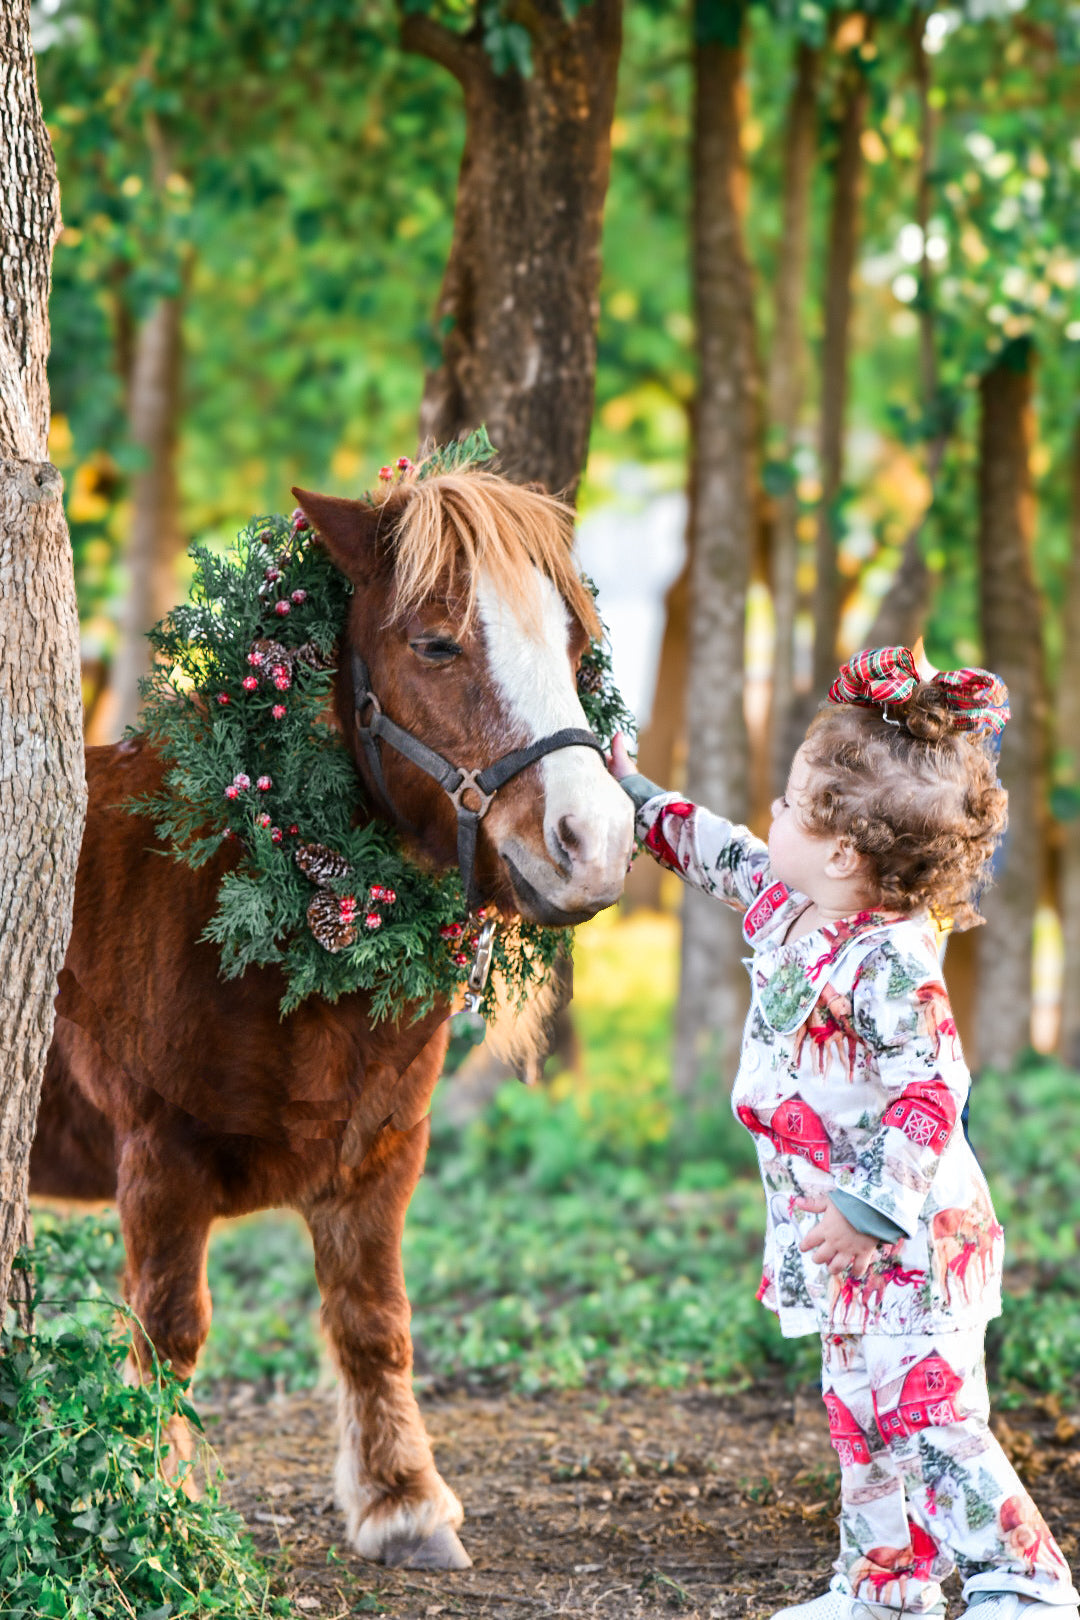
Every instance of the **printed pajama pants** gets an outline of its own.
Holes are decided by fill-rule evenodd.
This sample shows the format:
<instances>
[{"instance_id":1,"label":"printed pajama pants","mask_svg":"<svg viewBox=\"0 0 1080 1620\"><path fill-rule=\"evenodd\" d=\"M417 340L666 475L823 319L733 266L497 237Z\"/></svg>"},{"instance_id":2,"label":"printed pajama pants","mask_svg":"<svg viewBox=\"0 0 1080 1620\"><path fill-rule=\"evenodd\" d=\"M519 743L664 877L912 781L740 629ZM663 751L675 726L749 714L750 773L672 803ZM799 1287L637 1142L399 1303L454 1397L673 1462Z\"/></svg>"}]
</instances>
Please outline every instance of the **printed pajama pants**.
<instances>
[{"instance_id":1,"label":"printed pajama pants","mask_svg":"<svg viewBox=\"0 0 1080 1620\"><path fill-rule=\"evenodd\" d=\"M1048 1603L1073 1604L1078 1601L1067 1564L1047 1526L988 1427L989 1411L982 1328L927 1336L823 1335L823 1396L841 1471L841 1552L835 1568L845 1588L864 1600L919 1614L941 1605L941 1581L956 1568L963 1580L965 1601L978 1592L1019 1591Z\"/></svg>"}]
</instances>

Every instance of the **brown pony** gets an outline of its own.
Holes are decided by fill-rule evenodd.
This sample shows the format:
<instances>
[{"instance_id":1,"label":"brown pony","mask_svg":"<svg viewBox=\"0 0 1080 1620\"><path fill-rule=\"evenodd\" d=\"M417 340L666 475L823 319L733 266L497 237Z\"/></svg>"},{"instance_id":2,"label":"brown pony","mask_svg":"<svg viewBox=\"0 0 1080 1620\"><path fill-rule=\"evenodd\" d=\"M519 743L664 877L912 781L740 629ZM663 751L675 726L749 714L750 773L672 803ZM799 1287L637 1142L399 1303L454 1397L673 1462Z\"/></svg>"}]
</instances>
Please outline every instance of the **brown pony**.
<instances>
[{"instance_id":1,"label":"brown pony","mask_svg":"<svg viewBox=\"0 0 1080 1620\"><path fill-rule=\"evenodd\" d=\"M445 1056L447 1006L417 1021L373 1025L362 993L330 1004L313 997L281 1022L282 979L275 968L249 969L238 982L221 980L216 946L199 942L230 854L195 872L166 858L124 802L158 789L165 765L139 737L88 752L89 813L77 878L73 935L63 972L32 1165L32 1190L43 1195L117 1199L126 1247L125 1291L160 1356L189 1377L211 1324L205 1261L211 1221L276 1205L298 1208L312 1233L324 1324L340 1371L340 1442L335 1484L354 1548L367 1558L417 1567L460 1568L470 1562L457 1536L462 1506L438 1473L411 1387L412 1352L400 1247L406 1209L425 1160L430 1098ZM561 503L474 467L396 487L378 506L295 492L334 561L355 585L335 679L333 712L374 802L379 800L355 727L351 653L360 653L383 711L459 767L478 771L509 751L585 721L575 688L574 666L598 622L571 557L572 515ZM498 792L480 827L475 870L479 895L500 912L548 923L579 922L619 898L631 849L632 807L595 751L570 745L531 764ZM455 811L445 792L410 761L383 747L384 791L421 858L449 867L457 856Z\"/></svg>"}]
</instances>

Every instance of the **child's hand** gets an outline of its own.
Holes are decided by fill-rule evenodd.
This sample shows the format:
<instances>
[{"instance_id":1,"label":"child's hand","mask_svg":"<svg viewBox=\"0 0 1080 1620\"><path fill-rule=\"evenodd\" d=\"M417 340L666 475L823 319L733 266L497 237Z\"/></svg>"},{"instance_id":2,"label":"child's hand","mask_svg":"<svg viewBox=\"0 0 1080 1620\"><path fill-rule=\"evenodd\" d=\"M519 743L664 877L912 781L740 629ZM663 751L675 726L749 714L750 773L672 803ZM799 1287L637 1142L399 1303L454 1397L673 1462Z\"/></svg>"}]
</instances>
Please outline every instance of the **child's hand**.
<instances>
[{"instance_id":1,"label":"child's hand","mask_svg":"<svg viewBox=\"0 0 1080 1620\"><path fill-rule=\"evenodd\" d=\"M635 773L637 769L636 763L630 756L626 739L622 732L617 732L612 740L612 749L611 756L607 763L610 773L617 779Z\"/></svg>"},{"instance_id":2,"label":"child's hand","mask_svg":"<svg viewBox=\"0 0 1080 1620\"><path fill-rule=\"evenodd\" d=\"M813 1251L812 1258L816 1263L826 1265L830 1274L837 1275L849 1271L853 1277L860 1278L865 1275L880 1246L878 1239L857 1230L827 1197L798 1197L793 1200L794 1206L821 1215L821 1219L807 1234L800 1244L801 1252Z\"/></svg>"}]
</instances>

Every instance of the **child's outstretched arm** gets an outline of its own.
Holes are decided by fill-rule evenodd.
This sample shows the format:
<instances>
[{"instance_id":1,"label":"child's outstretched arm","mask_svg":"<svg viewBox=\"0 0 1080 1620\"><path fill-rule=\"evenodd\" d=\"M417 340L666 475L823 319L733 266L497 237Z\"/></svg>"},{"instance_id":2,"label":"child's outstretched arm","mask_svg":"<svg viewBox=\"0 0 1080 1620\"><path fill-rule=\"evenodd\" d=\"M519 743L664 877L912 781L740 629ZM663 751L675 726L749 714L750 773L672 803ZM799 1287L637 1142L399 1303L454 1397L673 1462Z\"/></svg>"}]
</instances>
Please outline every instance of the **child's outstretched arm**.
<instances>
[{"instance_id":1,"label":"child's outstretched arm","mask_svg":"<svg viewBox=\"0 0 1080 1620\"><path fill-rule=\"evenodd\" d=\"M620 732L614 737L609 769L635 802L636 831L646 850L660 863L688 883L702 889L738 909L745 910L760 896L766 881L769 860L767 846L749 830L665 790L637 772L624 738Z\"/></svg>"}]
</instances>

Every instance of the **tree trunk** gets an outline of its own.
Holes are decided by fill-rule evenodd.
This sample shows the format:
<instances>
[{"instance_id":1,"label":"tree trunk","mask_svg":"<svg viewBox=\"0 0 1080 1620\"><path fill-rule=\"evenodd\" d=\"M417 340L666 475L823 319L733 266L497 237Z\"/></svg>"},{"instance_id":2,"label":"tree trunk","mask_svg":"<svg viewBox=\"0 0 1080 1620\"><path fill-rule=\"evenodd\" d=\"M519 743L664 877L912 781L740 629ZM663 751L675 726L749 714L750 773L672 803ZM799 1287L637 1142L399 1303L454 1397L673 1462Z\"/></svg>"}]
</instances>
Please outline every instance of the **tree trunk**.
<instances>
[{"instance_id":1,"label":"tree trunk","mask_svg":"<svg viewBox=\"0 0 1080 1620\"><path fill-rule=\"evenodd\" d=\"M803 340L812 175L816 148L817 97L821 52L800 40L796 50L795 77L788 105L784 152L783 222L776 290L775 323L768 379L769 456L790 466L798 429L806 381L806 354ZM769 721L769 774L773 792L782 790L800 736L794 692L794 645L797 596L798 535L798 500L793 476L789 487L775 497L772 514L770 557L770 578L775 624L775 636Z\"/></svg>"},{"instance_id":2,"label":"tree trunk","mask_svg":"<svg viewBox=\"0 0 1080 1620\"><path fill-rule=\"evenodd\" d=\"M418 13L402 17L403 44L444 64L464 86L467 138L458 185L453 242L435 319L443 338L441 366L428 376L420 419L421 437L444 443L485 421L507 476L573 496L586 458L594 395L602 214L610 162L610 133L621 39L621 0L592 0L568 23L559 0L535 0L521 15L532 45L533 73L496 72L477 30L461 36Z\"/></svg>"},{"instance_id":3,"label":"tree trunk","mask_svg":"<svg viewBox=\"0 0 1080 1620\"><path fill-rule=\"evenodd\" d=\"M930 102L930 59L924 47L926 12L918 9L912 16L911 31L914 70L919 99L921 139L916 196L916 218L922 232L923 249L920 270L920 294L918 312L920 347L920 378L924 413L938 419L927 449L926 468L931 498L906 535L895 577L882 600L866 637L866 646L912 645L922 632L930 595L931 576L922 552L922 531L933 504L935 488L952 424L941 419L933 301L932 265L926 250L930 214L935 128L934 112Z\"/></svg>"},{"instance_id":4,"label":"tree trunk","mask_svg":"<svg viewBox=\"0 0 1080 1620\"><path fill-rule=\"evenodd\" d=\"M857 47L849 53L842 81L842 100L825 272L820 449L822 491L816 541L815 629L812 690L814 702L823 697L836 673L841 594L836 558L838 536L836 511L842 488L844 437L848 388L852 292L859 233L863 158L861 142L868 103L868 85ZM870 39L871 20L866 22L864 39Z\"/></svg>"},{"instance_id":5,"label":"tree trunk","mask_svg":"<svg viewBox=\"0 0 1080 1620\"><path fill-rule=\"evenodd\" d=\"M1006 1066L1030 1044L1032 1005L1032 954L1034 917L1042 886L1046 839L1043 802L1046 715L1040 630L1041 608L1032 568L1034 507L1029 460L1032 433L1031 406L1034 351L1028 339L1011 342L982 379L979 454L979 583L985 662L1007 682L1012 717L1003 735L1000 773L1009 794L1009 826L1000 873L983 906L988 925L979 937L976 1009L980 1050L985 1060Z\"/></svg>"},{"instance_id":6,"label":"tree trunk","mask_svg":"<svg viewBox=\"0 0 1080 1620\"><path fill-rule=\"evenodd\" d=\"M757 439L757 398L751 277L744 242L746 174L740 139L744 98L742 47L717 36L717 13L737 10L697 0L695 51L693 277L700 366L691 508L693 529L687 719L689 797L739 821L745 819L748 806L747 739L743 708L746 591L756 525L754 464ZM688 888L685 895L674 1082L682 1095L697 1096L721 1074L731 1080L747 996L741 941L736 920L714 898Z\"/></svg>"},{"instance_id":7,"label":"tree trunk","mask_svg":"<svg viewBox=\"0 0 1080 1620\"><path fill-rule=\"evenodd\" d=\"M690 557L667 591L664 604L664 628L651 711L648 724L640 734L637 758L640 772L664 788L675 787L680 748L684 741L687 682ZM657 862L643 855L635 860L623 894L627 908L659 909L662 870Z\"/></svg>"},{"instance_id":8,"label":"tree trunk","mask_svg":"<svg viewBox=\"0 0 1080 1620\"><path fill-rule=\"evenodd\" d=\"M1061 918L1063 927L1064 975L1062 990L1061 1050L1064 1061L1074 1068L1080 1068L1080 426L1074 433L1072 457L1072 480L1071 545L1064 612L1062 665L1057 687L1056 735L1073 801L1069 818L1062 821L1059 853Z\"/></svg>"},{"instance_id":9,"label":"tree trunk","mask_svg":"<svg viewBox=\"0 0 1080 1620\"><path fill-rule=\"evenodd\" d=\"M131 516L126 553L128 581L121 614L119 640L108 691L95 718L93 741L114 740L136 721L140 705L139 681L150 673L151 649L145 633L177 603L177 563L185 544L180 521L176 459L180 414L182 300L177 295L159 299L139 326L135 338L129 389L129 429L131 440L141 454L142 464L132 480Z\"/></svg>"},{"instance_id":10,"label":"tree trunk","mask_svg":"<svg viewBox=\"0 0 1080 1620\"><path fill-rule=\"evenodd\" d=\"M28 1233L27 1167L45 1061L52 1035L56 982L69 939L75 871L85 809L79 674L79 634L72 559L61 498L62 480L46 458L50 414L46 368L49 344L48 305L52 250L60 222L54 161L38 102L30 35L29 0L13 0L0 10L0 471L0 819L6 833L0 844L0 1109L0 1308L11 1296L11 1264L16 1248Z\"/></svg>"}]
</instances>

